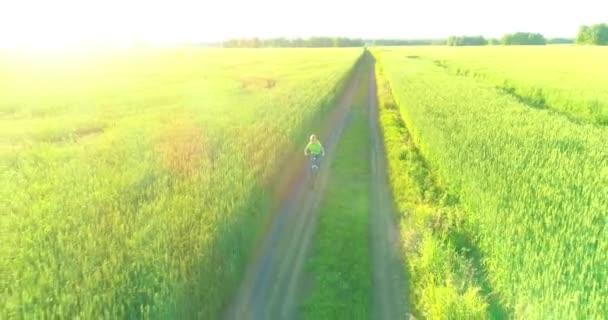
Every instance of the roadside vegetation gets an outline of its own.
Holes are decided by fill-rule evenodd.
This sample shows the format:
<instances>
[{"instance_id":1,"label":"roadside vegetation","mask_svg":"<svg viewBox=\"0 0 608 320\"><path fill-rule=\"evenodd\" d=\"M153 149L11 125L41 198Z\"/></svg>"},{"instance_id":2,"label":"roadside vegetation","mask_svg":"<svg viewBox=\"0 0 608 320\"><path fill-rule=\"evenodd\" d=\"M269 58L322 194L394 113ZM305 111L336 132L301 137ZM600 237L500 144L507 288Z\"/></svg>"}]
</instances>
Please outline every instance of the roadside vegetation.
<instances>
[{"instance_id":1,"label":"roadside vegetation","mask_svg":"<svg viewBox=\"0 0 608 320\"><path fill-rule=\"evenodd\" d=\"M398 209L402 242L402 249L405 259L405 272L409 279L408 299L413 308L412 312L416 317L432 319L483 319L493 316L502 316L504 312L490 296L476 249L471 247L467 223L467 213L459 204L458 198L444 190L420 153L402 117L400 108L395 102L390 85L385 76L383 64L378 61L376 69L380 122L385 143L390 183L393 196ZM492 310L487 306L492 302Z\"/></svg>"},{"instance_id":2,"label":"roadside vegetation","mask_svg":"<svg viewBox=\"0 0 608 320\"><path fill-rule=\"evenodd\" d=\"M437 210L431 204L425 209L407 209L408 196L396 195L395 199L403 208L404 221L420 220L419 224L447 237L450 242L434 241L432 237L407 232L409 225L404 227L404 247L436 254L420 260L416 267L429 269L435 281L447 281L446 271L466 270L452 265L469 265L462 257L469 257L476 275L469 278L481 281L454 283L466 303L457 304L479 312L466 317L473 318L491 316L496 309L521 319L572 318L601 319L608 313L608 288L604 286L608 256L605 227L608 187L608 132L605 127L585 122L575 122L563 115L533 108L521 100L482 81L451 74L431 61L416 57L418 51L378 49L373 52L380 61L411 141L401 138L402 149L389 154L389 159L418 159L418 155L408 150L408 144L414 143L424 165L410 165L392 170L391 175L405 171L418 179L406 186L423 184L423 189L394 186L412 179L406 176L392 180L394 190L421 190L425 199L436 199L440 206L449 208ZM440 293L449 294L440 290L423 291L417 288L415 278L427 273L412 270L414 294L423 295ZM418 297L415 301L421 315L445 305L440 303L426 304ZM387 133L388 137L399 137L399 133ZM459 244L465 243L464 250L458 250ZM490 314L484 313L486 303ZM469 274L458 271L456 276ZM451 259L457 264L445 264Z\"/></svg>"}]
</instances>

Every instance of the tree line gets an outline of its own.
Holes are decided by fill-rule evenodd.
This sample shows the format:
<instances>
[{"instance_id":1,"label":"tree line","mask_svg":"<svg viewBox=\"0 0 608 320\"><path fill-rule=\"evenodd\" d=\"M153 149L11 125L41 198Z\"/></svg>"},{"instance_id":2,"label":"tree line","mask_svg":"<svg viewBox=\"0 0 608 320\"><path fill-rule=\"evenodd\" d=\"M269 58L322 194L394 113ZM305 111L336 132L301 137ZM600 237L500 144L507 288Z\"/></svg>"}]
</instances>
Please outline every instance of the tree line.
<instances>
[{"instance_id":1,"label":"tree line","mask_svg":"<svg viewBox=\"0 0 608 320\"><path fill-rule=\"evenodd\" d=\"M451 36L446 40L446 45L451 46L480 46L489 44L489 41L484 38L485 37L479 36Z\"/></svg>"},{"instance_id":2,"label":"tree line","mask_svg":"<svg viewBox=\"0 0 608 320\"><path fill-rule=\"evenodd\" d=\"M223 47L230 48L252 48L275 47L308 47L312 48L327 47L363 47L366 43L361 39L357 39L342 37L312 37L307 39L301 38L296 38L292 39L288 38L272 38L268 39L252 38L229 39L223 42Z\"/></svg>"},{"instance_id":3,"label":"tree line","mask_svg":"<svg viewBox=\"0 0 608 320\"><path fill-rule=\"evenodd\" d=\"M222 46L226 48L253 48L276 47L309 47L313 48L324 47L362 47L366 45L379 46L413 46L436 45L446 45L446 39L365 39L341 37L312 37L310 38L271 38L267 39L253 38L245 38L231 39L223 41Z\"/></svg>"},{"instance_id":4,"label":"tree line","mask_svg":"<svg viewBox=\"0 0 608 320\"><path fill-rule=\"evenodd\" d=\"M535 33L518 32L511 34L505 34L501 39L489 38L487 39L482 36L452 36L447 39L446 45L451 46L474 46L497 45L501 44L504 45L544 45L548 43L568 43L573 43L573 40L563 39L553 39L547 40L541 34Z\"/></svg>"},{"instance_id":5,"label":"tree line","mask_svg":"<svg viewBox=\"0 0 608 320\"><path fill-rule=\"evenodd\" d=\"M416 46L437 45L445 45L446 41L445 39L370 39L365 41L371 45L380 46Z\"/></svg>"},{"instance_id":6,"label":"tree line","mask_svg":"<svg viewBox=\"0 0 608 320\"><path fill-rule=\"evenodd\" d=\"M537 33L533 33L517 32L519 33L507 34L500 39L492 38L485 38L481 36L452 36L447 39L445 44L449 46L472 46L495 45L534 45L557 44L571 44L575 43L575 39L569 38L553 38L545 39L543 35Z\"/></svg>"},{"instance_id":7,"label":"tree line","mask_svg":"<svg viewBox=\"0 0 608 320\"><path fill-rule=\"evenodd\" d=\"M231 39L223 42L222 46L228 48L252 48L275 47L309 47L313 48L328 47L362 47L367 45L380 46L412 46L435 45L462 46L507 45L535 45L558 44L577 44L608 45L608 24L601 23L589 26L583 25L579 29L576 39L566 38L553 38L547 39L541 33L520 32L505 34L500 39L490 38L485 38L482 36L451 36L446 39L362 39L342 37L313 37L305 39L303 38L272 38L268 39L250 38Z\"/></svg>"},{"instance_id":8,"label":"tree line","mask_svg":"<svg viewBox=\"0 0 608 320\"><path fill-rule=\"evenodd\" d=\"M547 41L543 35L539 33L517 32L510 34L506 34L501 38L500 43L504 45L546 45Z\"/></svg>"},{"instance_id":9,"label":"tree line","mask_svg":"<svg viewBox=\"0 0 608 320\"><path fill-rule=\"evenodd\" d=\"M608 24L601 23L589 26L584 25L580 27L576 39L576 43L585 45L589 44L594 45L608 45Z\"/></svg>"}]
</instances>

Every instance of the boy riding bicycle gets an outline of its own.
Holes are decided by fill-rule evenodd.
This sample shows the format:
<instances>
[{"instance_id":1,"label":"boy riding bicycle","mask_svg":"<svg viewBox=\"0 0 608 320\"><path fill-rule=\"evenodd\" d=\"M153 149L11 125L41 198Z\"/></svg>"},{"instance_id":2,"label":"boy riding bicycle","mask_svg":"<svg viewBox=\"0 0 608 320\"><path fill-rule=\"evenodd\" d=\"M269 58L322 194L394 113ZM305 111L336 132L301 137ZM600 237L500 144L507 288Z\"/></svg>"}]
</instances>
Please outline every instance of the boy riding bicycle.
<instances>
[{"instance_id":1,"label":"boy riding bicycle","mask_svg":"<svg viewBox=\"0 0 608 320\"><path fill-rule=\"evenodd\" d=\"M325 151L324 148L320 142L317 138L316 135L312 134L308 143L305 148L304 153L306 156L311 155L312 166L316 166L317 170L320 166L320 158L325 155Z\"/></svg>"}]
</instances>

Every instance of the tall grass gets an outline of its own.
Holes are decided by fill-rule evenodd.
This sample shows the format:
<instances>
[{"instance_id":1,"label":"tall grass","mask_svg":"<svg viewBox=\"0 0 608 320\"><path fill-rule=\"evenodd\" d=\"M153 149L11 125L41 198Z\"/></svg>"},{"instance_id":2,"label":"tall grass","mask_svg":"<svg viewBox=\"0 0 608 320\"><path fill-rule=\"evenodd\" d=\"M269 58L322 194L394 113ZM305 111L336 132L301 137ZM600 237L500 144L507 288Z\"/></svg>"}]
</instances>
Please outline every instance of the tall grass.
<instances>
[{"instance_id":1,"label":"tall grass","mask_svg":"<svg viewBox=\"0 0 608 320\"><path fill-rule=\"evenodd\" d=\"M431 319L482 319L500 315L501 310L494 304L489 308L491 292L484 283L485 279L478 260L474 258L473 249L467 242L467 214L460 205L457 197L448 193L436 180L426 161L417 148L406 125L401 116L401 111L394 99L390 85L385 76L382 64L377 62L376 70L380 123L385 144L391 190L398 209L402 244L409 284L409 301L413 308L412 313L419 317Z\"/></svg>"},{"instance_id":2,"label":"tall grass","mask_svg":"<svg viewBox=\"0 0 608 320\"><path fill-rule=\"evenodd\" d=\"M513 95L535 108L548 108L576 119L604 125L608 124L608 92L604 83L608 83L608 63L605 58L608 54L608 48L603 47L561 46L515 46L511 47L451 47L427 47L409 48L404 54L438 62L452 73L479 79Z\"/></svg>"},{"instance_id":3,"label":"tall grass","mask_svg":"<svg viewBox=\"0 0 608 320\"><path fill-rule=\"evenodd\" d=\"M457 195L469 215L465 216L469 237L483 255L483 264L488 273L489 284L499 295L501 304L519 319L603 319L608 312L608 288L605 284L608 256L605 214L608 210L608 134L606 128L584 123L575 123L563 116L528 107L512 96L497 90L492 86L470 79L451 75L431 62L407 56L403 50L376 51L384 66L384 70L413 141L436 175L438 184L447 186L448 193Z\"/></svg>"},{"instance_id":4,"label":"tall grass","mask_svg":"<svg viewBox=\"0 0 608 320\"><path fill-rule=\"evenodd\" d=\"M250 247L272 199L272 182L291 151L299 151L307 130L329 109L334 96L339 94L340 83L361 53L357 50L162 50L112 54L108 56L73 57L69 59L2 56L0 86L0 251L0 318L216 318L241 276Z\"/></svg>"}]
</instances>

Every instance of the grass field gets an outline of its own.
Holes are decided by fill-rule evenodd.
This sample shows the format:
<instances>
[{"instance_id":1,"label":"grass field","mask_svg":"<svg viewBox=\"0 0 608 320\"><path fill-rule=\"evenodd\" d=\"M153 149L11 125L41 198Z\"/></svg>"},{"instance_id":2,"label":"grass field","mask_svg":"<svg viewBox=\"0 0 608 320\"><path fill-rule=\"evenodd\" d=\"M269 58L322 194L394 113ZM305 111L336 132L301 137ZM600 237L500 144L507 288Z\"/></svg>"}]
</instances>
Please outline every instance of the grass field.
<instances>
[{"instance_id":1,"label":"grass field","mask_svg":"<svg viewBox=\"0 0 608 320\"><path fill-rule=\"evenodd\" d=\"M608 91L605 86L608 81L608 65L605 61L608 54L608 48L599 46L513 46L509 47L499 46L477 47L420 47L407 49L404 54L435 62L455 74L481 79L502 90L512 94L527 103L541 109L548 108L571 116L576 119L581 119L604 125L608 124Z\"/></svg>"},{"instance_id":2,"label":"grass field","mask_svg":"<svg viewBox=\"0 0 608 320\"><path fill-rule=\"evenodd\" d=\"M402 308L393 302L407 295L402 312L423 319L604 319L608 311L608 219L608 77L607 48L566 46L454 48L438 47L374 48L380 123L384 145L379 144L370 95L368 56L358 49L138 49L83 55L22 55L0 52L0 309L0 318L108 318L217 319L246 283L235 314L264 314L266 307L290 316L293 304L302 305L302 319L366 319ZM310 132L342 132L326 175L326 193L302 191L298 160ZM389 261L398 247L404 259L402 287L387 285L401 269L401 260ZM386 198L385 185L383 147L393 202ZM388 218L396 208L400 237L393 237L394 223ZM250 287L243 279L249 262L252 276ZM317 222L311 257L306 255ZM378 278L378 270L397 270ZM362 78L357 88L351 80L356 75Z\"/></svg>"},{"instance_id":3,"label":"grass field","mask_svg":"<svg viewBox=\"0 0 608 320\"><path fill-rule=\"evenodd\" d=\"M0 243L2 254L0 265L0 318L96 318L100 316L111 318L215 318L239 280L253 241L272 199L272 181L292 151L301 152L306 136L328 110L344 79L360 54L360 49L245 50L156 50L72 57L55 57L0 55Z\"/></svg>"},{"instance_id":4,"label":"grass field","mask_svg":"<svg viewBox=\"0 0 608 320\"><path fill-rule=\"evenodd\" d=\"M408 170L410 178L392 167L393 185L420 185L424 187L411 195L395 192L405 222L420 220L446 241L434 242L432 238L425 238L424 230L404 230L405 248L412 247L420 254L448 252L420 260L422 264L410 270L412 274L414 289L418 288L415 278L425 276L438 281L437 289L449 279L445 274L462 273L458 261L451 264L444 262L464 256L478 273L462 286L457 282L449 290L473 302L471 310L481 310L463 317L472 318L496 317L484 304L495 298L494 311L502 309L517 319L602 319L608 312L608 289L605 284L608 257L605 214L608 202L608 132L605 127L584 121L571 121L570 116L538 109L484 79L465 77L449 72L444 65L458 62L461 69L469 68L465 61L476 60L471 69L483 64L488 74L497 69L508 75L515 74L518 83L548 87L543 92L560 92L550 84L560 83L551 72L543 73L530 66L528 78L523 70L513 71L504 65L524 65L527 57L535 57L539 50L551 50L556 55L604 49L549 47L545 49L509 48L451 49L444 48L376 49L374 54L382 62L384 73L404 122L400 133L409 135L415 149L407 146L388 152L389 158L407 159L421 157L400 170ZM414 292L418 313L429 316L433 306L444 307L446 299L429 304L425 297L433 297L433 291ZM579 85L575 88L602 87L601 79L594 78L595 72L578 71L576 78L567 81L575 82L589 78L589 86ZM581 107L589 97L605 102L603 94L590 90L577 100ZM553 59L545 63L543 68L576 72ZM443 206L457 205L455 211L432 208L434 201ZM560 104L557 95L546 100L553 107ZM605 63L596 68L589 66L581 70L594 70L607 67ZM493 53L495 61L480 58ZM578 108L564 110L578 116ZM585 59L586 63L594 65L600 60ZM437 65L435 58L449 62ZM475 259L482 263L475 269ZM417 244L429 245L420 249ZM446 196L439 199L434 194ZM424 200L412 203L417 198Z\"/></svg>"}]
</instances>

